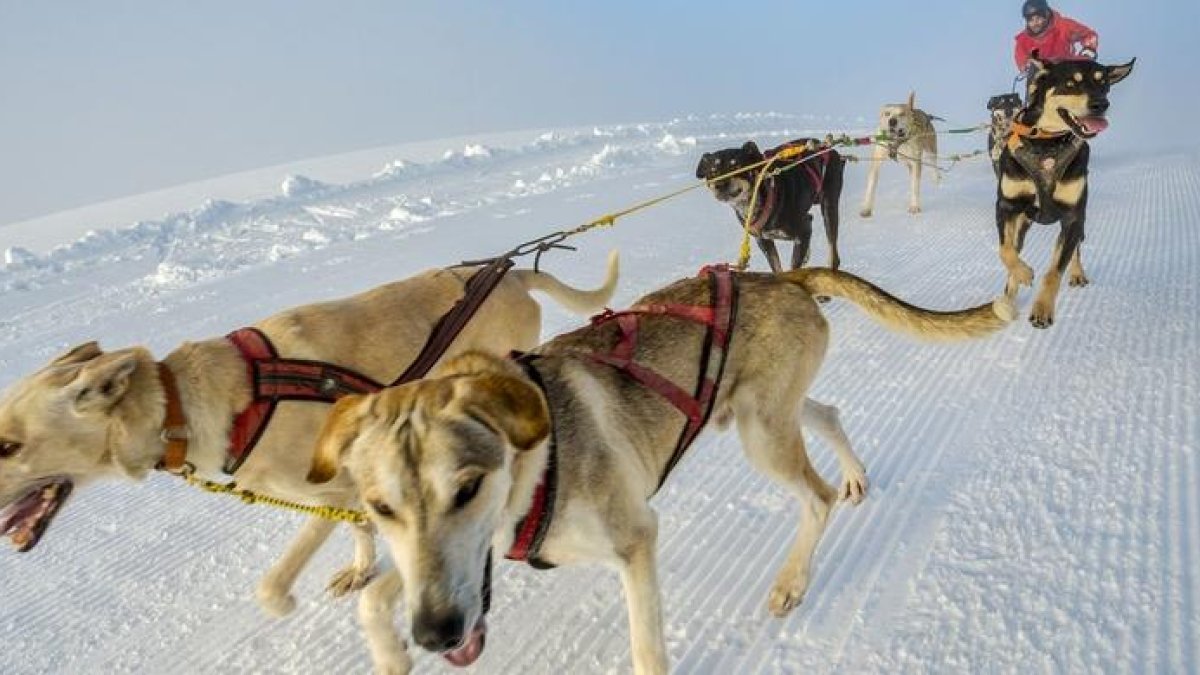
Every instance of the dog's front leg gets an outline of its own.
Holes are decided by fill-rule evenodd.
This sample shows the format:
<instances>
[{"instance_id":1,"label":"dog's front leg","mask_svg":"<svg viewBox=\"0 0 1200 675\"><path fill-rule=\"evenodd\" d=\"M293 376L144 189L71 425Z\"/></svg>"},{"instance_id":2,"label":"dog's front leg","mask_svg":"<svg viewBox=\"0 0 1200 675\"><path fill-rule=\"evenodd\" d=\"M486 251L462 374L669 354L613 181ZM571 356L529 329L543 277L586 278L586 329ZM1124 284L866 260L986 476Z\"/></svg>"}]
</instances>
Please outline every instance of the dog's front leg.
<instances>
[{"instance_id":1,"label":"dog's front leg","mask_svg":"<svg viewBox=\"0 0 1200 675\"><path fill-rule=\"evenodd\" d=\"M1057 296L1060 289L1062 274L1075 256L1082 236L1082 222L1067 215L1062 222L1062 227L1051 257L1050 264L1043 278L1030 315L1030 322L1036 328L1049 328L1053 323Z\"/></svg>"},{"instance_id":2,"label":"dog's front leg","mask_svg":"<svg viewBox=\"0 0 1200 675\"><path fill-rule=\"evenodd\" d=\"M883 162L887 156L887 149L882 145L876 143L870 162L871 164L868 171L866 190L860 211L860 216L864 218L868 218L872 216L879 171Z\"/></svg>"},{"instance_id":3,"label":"dog's front leg","mask_svg":"<svg viewBox=\"0 0 1200 675\"><path fill-rule=\"evenodd\" d=\"M662 623L661 600L656 565L657 531L657 517L647 505L641 524L631 529L628 545L619 553L623 564L620 570L628 611L634 671L637 675L664 675L669 671Z\"/></svg>"},{"instance_id":4,"label":"dog's front leg","mask_svg":"<svg viewBox=\"0 0 1200 675\"><path fill-rule=\"evenodd\" d=\"M1007 271L1006 294L1010 299L1015 299L1020 286L1031 286L1034 277L1032 268L1021 259L1019 253L1024 240L1024 236L1030 224L1028 217L1020 212L1007 210L997 205L997 217L1000 240L999 256Z\"/></svg>"},{"instance_id":5,"label":"dog's front leg","mask_svg":"<svg viewBox=\"0 0 1200 675\"><path fill-rule=\"evenodd\" d=\"M359 622L367 641L376 673L380 675L406 675L411 671L412 665L404 640L398 635L393 622L396 606L400 598L403 585L401 577L395 569L387 569L367 584L360 595L358 609Z\"/></svg>"},{"instance_id":6,"label":"dog's front leg","mask_svg":"<svg viewBox=\"0 0 1200 675\"><path fill-rule=\"evenodd\" d=\"M256 595L259 605L270 615L280 617L289 613L295 608L296 602L291 590L297 577L316 551L326 540L337 524L333 521L314 517L307 520L296 538L282 556L268 571L258 585Z\"/></svg>"},{"instance_id":7,"label":"dog's front leg","mask_svg":"<svg viewBox=\"0 0 1200 675\"><path fill-rule=\"evenodd\" d=\"M351 525L351 532L354 543L354 558L351 565L337 572L332 578L328 586L329 592L335 597L340 597L350 592L363 588L370 579L373 573L376 554L374 535L374 528L368 524L360 525Z\"/></svg>"},{"instance_id":8,"label":"dog's front leg","mask_svg":"<svg viewBox=\"0 0 1200 675\"><path fill-rule=\"evenodd\" d=\"M919 149L915 151L915 157L907 161L909 170L910 184L910 197L908 211L911 214L917 214L921 212L920 194L920 184L923 168L922 155L922 151Z\"/></svg>"},{"instance_id":9,"label":"dog's front leg","mask_svg":"<svg viewBox=\"0 0 1200 675\"><path fill-rule=\"evenodd\" d=\"M756 241L767 259L771 270L775 273L779 273L783 271L781 261L774 241L766 238L756 237Z\"/></svg>"}]
</instances>

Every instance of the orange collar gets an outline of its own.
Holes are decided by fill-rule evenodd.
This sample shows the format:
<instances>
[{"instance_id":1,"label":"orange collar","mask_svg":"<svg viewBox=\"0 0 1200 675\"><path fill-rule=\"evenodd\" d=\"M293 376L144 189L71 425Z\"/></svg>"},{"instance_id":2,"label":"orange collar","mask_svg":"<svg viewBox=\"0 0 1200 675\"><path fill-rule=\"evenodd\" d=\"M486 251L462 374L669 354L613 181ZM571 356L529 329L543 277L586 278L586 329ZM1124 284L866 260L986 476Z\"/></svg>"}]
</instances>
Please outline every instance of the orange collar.
<instances>
[{"instance_id":1,"label":"orange collar","mask_svg":"<svg viewBox=\"0 0 1200 675\"><path fill-rule=\"evenodd\" d=\"M1020 144L1021 138L1036 139L1058 139L1071 133L1070 131L1065 131L1050 133L1014 120L1011 126L1011 132L1007 144L1010 150L1015 150Z\"/></svg>"},{"instance_id":2,"label":"orange collar","mask_svg":"<svg viewBox=\"0 0 1200 675\"><path fill-rule=\"evenodd\" d=\"M166 444L166 450L157 468L173 473L179 473L185 469L189 434L186 420L174 375L164 363L158 362L159 376L166 400L166 411L162 426L161 438Z\"/></svg>"}]
</instances>

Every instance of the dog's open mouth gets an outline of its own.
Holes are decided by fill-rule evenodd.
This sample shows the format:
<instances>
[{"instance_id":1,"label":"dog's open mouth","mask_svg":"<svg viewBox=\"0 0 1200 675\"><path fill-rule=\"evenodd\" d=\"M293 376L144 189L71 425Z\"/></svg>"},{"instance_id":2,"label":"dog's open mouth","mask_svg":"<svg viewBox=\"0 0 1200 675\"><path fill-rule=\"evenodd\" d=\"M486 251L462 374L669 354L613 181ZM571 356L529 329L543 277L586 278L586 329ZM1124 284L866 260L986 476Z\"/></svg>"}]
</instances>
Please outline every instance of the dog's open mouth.
<instances>
[{"instance_id":1,"label":"dog's open mouth","mask_svg":"<svg viewBox=\"0 0 1200 675\"><path fill-rule=\"evenodd\" d=\"M1108 122L1105 116L1089 116L1077 117L1073 115L1065 109L1059 107L1058 112L1060 116L1070 127L1077 135L1086 138L1093 138L1108 128Z\"/></svg>"},{"instance_id":2,"label":"dog's open mouth","mask_svg":"<svg viewBox=\"0 0 1200 675\"><path fill-rule=\"evenodd\" d=\"M0 535L9 537L18 552L27 552L37 544L72 491L73 485L71 480L59 477L41 483L29 490L21 497L0 511Z\"/></svg>"},{"instance_id":3,"label":"dog's open mouth","mask_svg":"<svg viewBox=\"0 0 1200 675\"><path fill-rule=\"evenodd\" d=\"M451 664L457 667L465 667L474 663L482 653L486 644L486 637L487 627L485 618L481 615L474 627L463 640L458 647L442 653L442 657Z\"/></svg>"}]
</instances>

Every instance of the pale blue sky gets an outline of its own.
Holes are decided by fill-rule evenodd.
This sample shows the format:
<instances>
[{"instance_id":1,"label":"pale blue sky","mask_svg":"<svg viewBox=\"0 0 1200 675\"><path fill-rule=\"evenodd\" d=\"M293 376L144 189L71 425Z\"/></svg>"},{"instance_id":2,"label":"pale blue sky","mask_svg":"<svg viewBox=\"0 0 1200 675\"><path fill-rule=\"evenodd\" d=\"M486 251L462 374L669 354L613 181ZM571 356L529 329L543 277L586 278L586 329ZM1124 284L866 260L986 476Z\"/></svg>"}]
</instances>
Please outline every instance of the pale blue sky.
<instances>
[{"instance_id":1,"label":"pale blue sky","mask_svg":"<svg viewBox=\"0 0 1200 675\"><path fill-rule=\"evenodd\" d=\"M609 0L593 3L547 0L484 1L274 0L60 2L0 0L0 225L76 206L264 165L387 144L467 133L664 119L694 113L770 111L873 117L880 103L900 100L914 87L921 106L954 122L979 122L987 96L1010 88L1012 36L1020 29L1019 2L960 0L842 2ZM1155 149L1188 142L1199 101L1200 48L1193 28L1200 23L1200 1L1176 0L1073 2L1051 4L1100 31L1102 62L1140 58L1136 72L1113 96L1112 127L1100 143Z\"/></svg>"}]
</instances>

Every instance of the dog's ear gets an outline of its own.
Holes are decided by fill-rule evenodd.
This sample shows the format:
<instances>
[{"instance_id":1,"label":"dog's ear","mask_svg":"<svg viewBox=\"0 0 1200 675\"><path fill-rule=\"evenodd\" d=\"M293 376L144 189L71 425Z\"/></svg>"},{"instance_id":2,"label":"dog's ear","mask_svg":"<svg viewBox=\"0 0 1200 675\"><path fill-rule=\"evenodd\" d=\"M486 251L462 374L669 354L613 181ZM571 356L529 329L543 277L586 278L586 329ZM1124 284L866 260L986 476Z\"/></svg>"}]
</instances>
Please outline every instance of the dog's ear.
<instances>
[{"instance_id":1,"label":"dog's ear","mask_svg":"<svg viewBox=\"0 0 1200 675\"><path fill-rule=\"evenodd\" d=\"M483 351L469 351L450 359L433 370L429 377L436 378L479 375L496 373L503 374L512 374L520 372L519 366L507 359Z\"/></svg>"},{"instance_id":2,"label":"dog's ear","mask_svg":"<svg viewBox=\"0 0 1200 675\"><path fill-rule=\"evenodd\" d=\"M742 146L741 150L744 154L756 161L761 160L763 156L755 141L748 141Z\"/></svg>"},{"instance_id":3,"label":"dog's ear","mask_svg":"<svg viewBox=\"0 0 1200 675\"><path fill-rule=\"evenodd\" d=\"M1039 50L1034 49L1027 61L1027 68L1032 65L1036 72L1034 75L1035 77L1048 69L1048 63L1041 58Z\"/></svg>"},{"instance_id":4,"label":"dog's ear","mask_svg":"<svg viewBox=\"0 0 1200 675\"><path fill-rule=\"evenodd\" d=\"M455 383L464 413L479 421L503 437L518 450L530 450L542 441L550 432L549 412L544 398L539 390L525 379L506 375L488 374L480 376L468 378Z\"/></svg>"},{"instance_id":5,"label":"dog's ear","mask_svg":"<svg viewBox=\"0 0 1200 675\"><path fill-rule=\"evenodd\" d=\"M908 97L906 105L909 111L915 109L915 91L910 91L909 97Z\"/></svg>"},{"instance_id":6,"label":"dog's ear","mask_svg":"<svg viewBox=\"0 0 1200 675\"><path fill-rule=\"evenodd\" d=\"M696 178L702 179L707 177L708 169L712 159L711 153L704 153L697 164L696 173Z\"/></svg>"},{"instance_id":7,"label":"dog's ear","mask_svg":"<svg viewBox=\"0 0 1200 675\"><path fill-rule=\"evenodd\" d=\"M310 470L307 476L308 482L316 484L326 483L338 473L344 453L358 434L364 412L363 407L369 396L352 394L340 398L332 408L318 437Z\"/></svg>"},{"instance_id":8,"label":"dog's ear","mask_svg":"<svg viewBox=\"0 0 1200 675\"><path fill-rule=\"evenodd\" d=\"M100 356L103 352L96 341L92 341L77 346L56 358L48 364L50 367L69 365L86 362Z\"/></svg>"},{"instance_id":9,"label":"dog's ear","mask_svg":"<svg viewBox=\"0 0 1200 675\"><path fill-rule=\"evenodd\" d=\"M1125 64L1113 66L1109 66L1105 67L1107 83L1110 85L1118 83L1127 77L1132 71L1136 58Z\"/></svg>"},{"instance_id":10,"label":"dog's ear","mask_svg":"<svg viewBox=\"0 0 1200 675\"><path fill-rule=\"evenodd\" d=\"M137 350L123 350L112 353L99 355L83 363L67 363L62 373L64 377L75 374L65 386L66 392L76 413L82 415L108 412L123 398L129 389L132 376L139 364L139 354Z\"/></svg>"}]
</instances>

